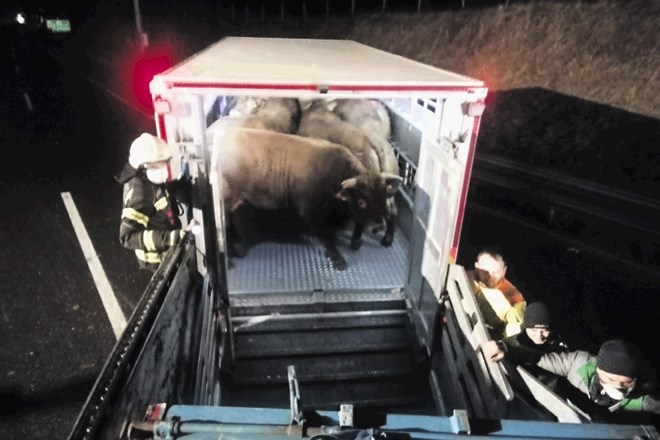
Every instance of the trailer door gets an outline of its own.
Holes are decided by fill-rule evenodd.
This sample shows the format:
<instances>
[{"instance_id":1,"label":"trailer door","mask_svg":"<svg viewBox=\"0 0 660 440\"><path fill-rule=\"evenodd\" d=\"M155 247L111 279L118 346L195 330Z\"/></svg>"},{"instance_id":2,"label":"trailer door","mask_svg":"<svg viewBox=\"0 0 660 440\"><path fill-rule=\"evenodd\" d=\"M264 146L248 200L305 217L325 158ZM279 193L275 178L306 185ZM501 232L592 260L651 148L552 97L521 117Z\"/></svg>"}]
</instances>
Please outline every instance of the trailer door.
<instances>
[{"instance_id":1,"label":"trailer door","mask_svg":"<svg viewBox=\"0 0 660 440\"><path fill-rule=\"evenodd\" d=\"M449 264L455 262L457 253L469 180L480 117L471 113L471 108L476 98L469 93L453 92L429 98L418 98L413 100L406 117L409 125L406 129L399 128L398 133L418 133L419 139L418 159L412 194L414 204L411 224L411 247L409 276L406 290L417 311L419 335L425 335L427 341L422 341L428 348L440 296L444 293ZM403 111L401 101L395 100L391 105Z\"/></svg>"}]
</instances>

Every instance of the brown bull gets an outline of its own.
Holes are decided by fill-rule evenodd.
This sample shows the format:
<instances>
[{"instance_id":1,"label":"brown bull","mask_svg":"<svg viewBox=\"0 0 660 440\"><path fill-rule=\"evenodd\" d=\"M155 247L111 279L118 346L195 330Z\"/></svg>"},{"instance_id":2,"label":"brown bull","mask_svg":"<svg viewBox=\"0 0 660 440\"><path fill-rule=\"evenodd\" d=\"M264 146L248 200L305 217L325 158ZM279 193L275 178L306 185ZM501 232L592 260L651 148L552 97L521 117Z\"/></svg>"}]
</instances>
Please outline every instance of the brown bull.
<instances>
[{"instance_id":1,"label":"brown bull","mask_svg":"<svg viewBox=\"0 0 660 440\"><path fill-rule=\"evenodd\" d=\"M254 128L270 130L285 133L295 134L298 128L301 112L299 101L295 98L265 97L267 98L251 97L239 97L235 107L231 110L230 116L237 118L236 125L248 128Z\"/></svg>"},{"instance_id":2,"label":"brown bull","mask_svg":"<svg viewBox=\"0 0 660 440\"><path fill-rule=\"evenodd\" d=\"M384 104L377 100L369 99L338 99L333 101L329 104L333 113L340 117L341 120L348 122L361 129L369 139L373 145L379 160L381 170L394 173L398 173L398 162L393 149L389 141L391 133L391 123L388 111Z\"/></svg>"},{"instance_id":3,"label":"brown bull","mask_svg":"<svg viewBox=\"0 0 660 440\"><path fill-rule=\"evenodd\" d=\"M367 137L360 129L349 123L342 121L339 117L329 110L325 101L321 99L303 103L300 122L297 134L304 136L325 139L344 146L352 152L368 170L380 171L378 157L373 146Z\"/></svg>"},{"instance_id":4,"label":"brown bull","mask_svg":"<svg viewBox=\"0 0 660 440\"><path fill-rule=\"evenodd\" d=\"M229 220L228 225L235 232L238 246L235 250L238 255L245 251L240 247L245 238L240 222L231 220L245 204L258 209L275 210L290 209L299 215L318 235L324 244L334 267L341 270L346 268L346 262L336 248L334 241L334 228L327 220L339 211L345 211L356 224L350 242L353 249L360 248L362 229L382 227L386 211L386 200L399 185L401 177L367 170L345 147L320 139L309 138L264 130L235 127L228 127L225 131L219 154L219 162L223 179L223 197Z\"/></svg>"},{"instance_id":5,"label":"brown bull","mask_svg":"<svg viewBox=\"0 0 660 440\"><path fill-rule=\"evenodd\" d=\"M368 99L337 99L327 102L323 109L312 111L315 120L322 119L324 128L314 128L316 134L320 137L332 133L334 138L327 137L325 138L338 143L347 142L356 145L368 145L376 159L371 158L365 165L373 169L399 176L399 165L392 146L389 141L391 130L391 125L388 111L380 101ZM387 201L386 229L381 241L382 246L392 245L398 214L394 193ZM299 132L308 124L306 112L303 112ZM316 108L321 107L320 101L316 101ZM333 115L328 116L324 111ZM315 127L321 124L316 122ZM313 132L312 128L306 131ZM353 151L357 148L348 148ZM339 133L341 137L335 133Z\"/></svg>"}]
</instances>

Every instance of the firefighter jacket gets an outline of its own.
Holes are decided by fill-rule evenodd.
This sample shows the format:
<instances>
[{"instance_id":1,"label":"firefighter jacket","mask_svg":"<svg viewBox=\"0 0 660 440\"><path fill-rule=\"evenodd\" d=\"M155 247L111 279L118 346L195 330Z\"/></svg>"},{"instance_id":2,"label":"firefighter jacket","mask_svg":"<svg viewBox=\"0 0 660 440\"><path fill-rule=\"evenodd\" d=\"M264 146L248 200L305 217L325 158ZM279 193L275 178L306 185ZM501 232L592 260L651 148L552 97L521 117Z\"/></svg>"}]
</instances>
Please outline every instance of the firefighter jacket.
<instances>
[{"instance_id":1,"label":"firefighter jacket","mask_svg":"<svg viewBox=\"0 0 660 440\"><path fill-rule=\"evenodd\" d=\"M143 169L136 170L127 164L116 178L123 186L123 206L119 234L119 241L125 247L134 251L141 268L153 270L157 269L163 258L163 254L177 243L184 234L179 217L180 213L176 197L170 189L168 184L157 185L148 180Z\"/></svg>"}]
</instances>

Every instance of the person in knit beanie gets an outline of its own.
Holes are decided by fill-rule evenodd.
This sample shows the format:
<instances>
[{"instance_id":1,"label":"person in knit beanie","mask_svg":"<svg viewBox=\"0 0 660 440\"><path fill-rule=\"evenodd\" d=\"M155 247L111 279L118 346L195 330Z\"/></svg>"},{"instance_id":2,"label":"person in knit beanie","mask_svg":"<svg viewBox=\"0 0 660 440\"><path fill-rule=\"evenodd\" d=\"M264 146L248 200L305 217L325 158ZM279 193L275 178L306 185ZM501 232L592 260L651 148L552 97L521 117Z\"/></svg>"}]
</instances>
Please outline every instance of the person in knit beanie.
<instances>
[{"instance_id":1,"label":"person in knit beanie","mask_svg":"<svg viewBox=\"0 0 660 440\"><path fill-rule=\"evenodd\" d=\"M565 377L569 384L588 398L585 399L592 408L581 408L584 412L606 418L614 417L614 413L630 414L640 413L660 415L660 391L653 371L633 344L623 339L611 339L601 345L596 356L583 350L546 353L538 357L534 365L551 373ZM493 347L494 341L489 341L482 345L484 356L492 361L498 360L495 355L499 349Z\"/></svg>"},{"instance_id":2,"label":"person in knit beanie","mask_svg":"<svg viewBox=\"0 0 660 440\"><path fill-rule=\"evenodd\" d=\"M550 311L544 302L536 301L528 305L524 313L522 326L523 332L514 336L520 345L539 350L545 353L550 352L557 352L568 351L568 346L558 333L554 327Z\"/></svg>"},{"instance_id":3,"label":"person in knit beanie","mask_svg":"<svg viewBox=\"0 0 660 440\"><path fill-rule=\"evenodd\" d=\"M630 379L636 378L640 370L640 355L635 346L624 340L618 339L613 339L602 344L598 352L596 365L598 370L607 374L612 375L621 376Z\"/></svg>"},{"instance_id":4,"label":"person in knit beanie","mask_svg":"<svg viewBox=\"0 0 660 440\"><path fill-rule=\"evenodd\" d=\"M551 328L552 320L550 312L547 306L543 302L535 301L528 305L523 315L522 328Z\"/></svg>"},{"instance_id":5,"label":"person in knit beanie","mask_svg":"<svg viewBox=\"0 0 660 440\"><path fill-rule=\"evenodd\" d=\"M612 339L603 343L600 347L597 354L588 371L583 372L584 380L588 379L588 374L593 369L593 380L588 383L588 394L591 400L597 404L608 408L611 413L621 408L623 409L642 411L660 414L660 397L657 391L657 383L644 360L642 354L634 344L623 339Z\"/></svg>"},{"instance_id":6,"label":"person in knit beanie","mask_svg":"<svg viewBox=\"0 0 660 440\"><path fill-rule=\"evenodd\" d=\"M535 301L527 305L523 315L523 320L521 325L522 331L519 333L496 342L498 349L491 360L499 360L506 355L509 362L516 365L522 365L538 379L551 389L556 387L558 376L541 369L534 365L540 356L546 353L557 352L567 352L569 349L567 345L553 328L551 314L547 306L543 302Z\"/></svg>"},{"instance_id":7,"label":"person in knit beanie","mask_svg":"<svg viewBox=\"0 0 660 440\"><path fill-rule=\"evenodd\" d=\"M521 327L523 331L515 335L503 339L497 342L502 352L498 358L493 360L498 360L513 347L518 347L527 351L531 351L533 355L521 358L522 352L516 349L516 360L522 363L527 363L524 361L535 362L539 354L561 351L568 351L568 346L553 329L551 315L547 306L539 300L531 303L526 307Z\"/></svg>"}]
</instances>

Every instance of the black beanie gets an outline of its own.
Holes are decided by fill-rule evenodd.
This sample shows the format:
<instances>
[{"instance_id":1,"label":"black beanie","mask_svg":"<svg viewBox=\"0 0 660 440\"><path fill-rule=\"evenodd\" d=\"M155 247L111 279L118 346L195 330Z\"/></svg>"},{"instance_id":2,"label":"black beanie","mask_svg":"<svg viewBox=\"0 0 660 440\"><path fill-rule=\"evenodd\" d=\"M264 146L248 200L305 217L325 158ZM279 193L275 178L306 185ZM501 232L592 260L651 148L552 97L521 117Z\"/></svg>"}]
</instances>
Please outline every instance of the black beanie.
<instances>
[{"instance_id":1,"label":"black beanie","mask_svg":"<svg viewBox=\"0 0 660 440\"><path fill-rule=\"evenodd\" d=\"M524 313L522 327L527 329L537 327L550 329L552 324L550 313L546 305L541 302L533 302L526 306Z\"/></svg>"},{"instance_id":2,"label":"black beanie","mask_svg":"<svg viewBox=\"0 0 660 440\"><path fill-rule=\"evenodd\" d=\"M597 367L608 373L634 378L639 374L639 359L637 349L626 341L617 339L608 341L602 344L597 355Z\"/></svg>"}]
</instances>

